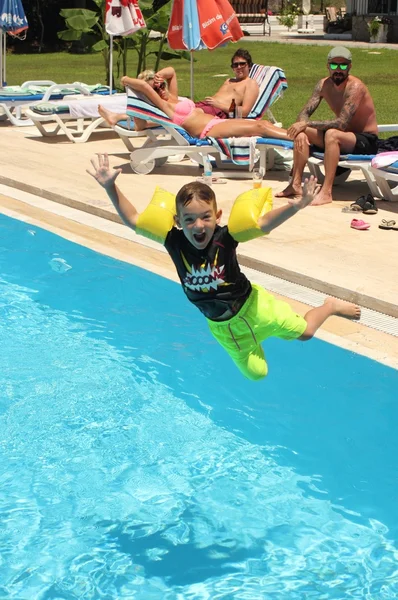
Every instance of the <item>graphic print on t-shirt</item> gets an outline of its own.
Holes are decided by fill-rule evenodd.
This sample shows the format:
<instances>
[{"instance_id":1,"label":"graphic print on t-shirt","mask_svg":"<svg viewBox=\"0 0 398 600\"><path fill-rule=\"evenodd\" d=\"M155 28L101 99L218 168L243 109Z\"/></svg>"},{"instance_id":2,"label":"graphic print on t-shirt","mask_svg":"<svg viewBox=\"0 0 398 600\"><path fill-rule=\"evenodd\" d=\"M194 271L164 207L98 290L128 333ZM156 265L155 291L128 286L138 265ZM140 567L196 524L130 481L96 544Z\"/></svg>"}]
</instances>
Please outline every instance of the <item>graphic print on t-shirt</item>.
<instances>
[{"instance_id":1,"label":"graphic print on t-shirt","mask_svg":"<svg viewBox=\"0 0 398 600\"><path fill-rule=\"evenodd\" d=\"M217 265L218 260L219 250L217 250L213 263L205 262L197 266L189 264L182 251L181 252L181 257L186 268L186 275L182 282L185 287L193 291L208 292L211 290L217 290L219 286L231 285L225 281L225 265Z\"/></svg>"},{"instance_id":2,"label":"graphic print on t-shirt","mask_svg":"<svg viewBox=\"0 0 398 600\"><path fill-rule=\"evenodd\" d=\"M175 265L184 291L189 301L193 304L209 319L214 320L225 314L226 310L230 310L233 314L237 313L250 294L251 288L249 280L240 270L237 259L236 250L238 244L229 233L227 225L222 227L217 225L212 239L205 249L197 249L188 241L183 231L175 227L171 229L165 241L165 246Z\"/></svg>"}]
</instances>

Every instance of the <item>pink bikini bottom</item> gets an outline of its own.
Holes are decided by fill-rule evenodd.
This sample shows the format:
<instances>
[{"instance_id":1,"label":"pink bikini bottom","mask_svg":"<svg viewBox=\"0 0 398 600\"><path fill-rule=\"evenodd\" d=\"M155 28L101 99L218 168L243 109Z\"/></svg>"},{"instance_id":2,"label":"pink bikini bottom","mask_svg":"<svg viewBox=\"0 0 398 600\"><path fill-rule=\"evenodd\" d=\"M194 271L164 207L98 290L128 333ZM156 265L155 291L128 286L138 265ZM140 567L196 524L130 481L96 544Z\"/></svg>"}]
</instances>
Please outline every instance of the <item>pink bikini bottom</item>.
<instances>
[{"instance_id":1,"label":"pink bikini bottom","mask_svg":"<svg viewBox=\"0 0 398 600\"><path fill-rule=\"evenodd\" d=\"M227 122L227 119L223 119L218 117L215 117L208 122L203 130L200 135L200 139L201 139L205 138L212 127L223 122Z\"/></svg>"}]
</instances>

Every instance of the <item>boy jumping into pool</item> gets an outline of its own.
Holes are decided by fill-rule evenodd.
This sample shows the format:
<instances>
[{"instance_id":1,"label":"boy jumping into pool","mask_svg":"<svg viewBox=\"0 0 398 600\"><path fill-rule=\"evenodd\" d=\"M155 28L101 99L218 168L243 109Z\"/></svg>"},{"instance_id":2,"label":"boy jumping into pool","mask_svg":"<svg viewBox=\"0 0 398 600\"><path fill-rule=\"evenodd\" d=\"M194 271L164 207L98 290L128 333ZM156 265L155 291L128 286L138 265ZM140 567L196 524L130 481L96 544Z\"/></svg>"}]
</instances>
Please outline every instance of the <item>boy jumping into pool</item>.
<instances>
[{"instance_id":1,"label":"boy jumping into pool","mask_svg":"<svg viewBox=\"0 0 398 600\"><path fill-rule=\"evenodd\" d=\"M322 306L309 310L304 317L297 315L288 304L275 298L261 287L251 283L241 271L237 260L236 251L239 242L250 240L270 232L312 202L316 189L316 180L312 177L304 182L302 196L289 198L287 205L270 210L271 192L269 188L249 191L238 197L234 204L227 226L220 227L222 211L217 208L215 195L211 187L196 181L182 186L176 197L158 187L149 206L140 215L114 183L121 170L110 168L108 156L99 154L98 161L91 160L95 172L87 170L105 190L124 222L139 234L144 235L163 244L174 262L186 296L205 315L212 334L228 353L243 375L252 380L260 380L268 374L268 368L261 343L271 335L288 340L296 339L306 341L312 338L320 326L333 314L352 319L360 319L360 309L357 305L334 298L327 298Z\"/></svg>"}]
</instances>

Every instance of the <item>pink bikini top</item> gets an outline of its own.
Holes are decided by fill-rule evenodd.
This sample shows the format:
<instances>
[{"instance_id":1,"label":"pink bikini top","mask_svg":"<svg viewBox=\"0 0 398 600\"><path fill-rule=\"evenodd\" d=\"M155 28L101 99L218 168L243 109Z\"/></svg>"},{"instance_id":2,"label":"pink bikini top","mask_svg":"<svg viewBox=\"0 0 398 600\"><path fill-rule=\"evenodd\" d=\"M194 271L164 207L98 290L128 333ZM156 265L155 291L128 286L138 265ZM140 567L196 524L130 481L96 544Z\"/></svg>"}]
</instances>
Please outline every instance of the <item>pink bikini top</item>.
<instances>
[{"instance_id":1,"label":"pink bikini top","mask_svg":"<svg viewBox=\"0 0 398 600\"><path fill-rule=\"evenodd\" d=\"M196 107L194 102L190 99L184 99L176 104L174 114L172 120L175 124L181 126L186 119L192 114Z\"/></svg>"}]
</instances>

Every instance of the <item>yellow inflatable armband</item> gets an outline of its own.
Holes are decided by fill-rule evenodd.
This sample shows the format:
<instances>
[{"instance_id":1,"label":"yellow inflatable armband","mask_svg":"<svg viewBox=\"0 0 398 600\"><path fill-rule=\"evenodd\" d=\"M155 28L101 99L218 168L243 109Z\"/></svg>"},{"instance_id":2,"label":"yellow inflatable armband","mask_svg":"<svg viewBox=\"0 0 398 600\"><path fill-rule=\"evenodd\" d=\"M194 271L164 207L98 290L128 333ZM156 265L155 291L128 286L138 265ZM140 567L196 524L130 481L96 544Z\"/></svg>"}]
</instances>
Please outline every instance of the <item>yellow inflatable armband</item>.
<instances>
[{"instance_id":1,"label":"yellow inflatable armband","mask_svg":"<svg viewBox=\"0 0 398 600\"><path fill-rule=\"evenodd\" d=\"M239 242L249 241L256 238L264 235L258 224L259 217L270 211L272 207L273 200L271 187L250 190L239 195L234 202L230 215L228 223L229 232L234 239Z\"/></svg>"},{"instance_id":2,"label":"yellow inflatable armband","mask_svg":"<svg viewBox=\"0 0 398 600\"><path fill-rule=\"evenodd\" d=\"M159 243L164 244L166 238L168 233L172 228L174 224L175 206L175 195L157 186L148 207L138 216L136 229L136 233Z\"/></svg>"}]
</instances>

